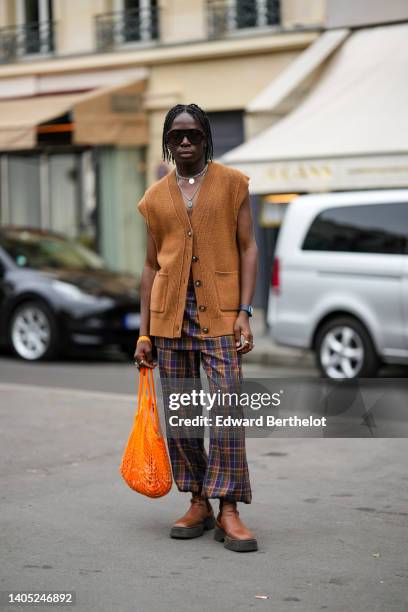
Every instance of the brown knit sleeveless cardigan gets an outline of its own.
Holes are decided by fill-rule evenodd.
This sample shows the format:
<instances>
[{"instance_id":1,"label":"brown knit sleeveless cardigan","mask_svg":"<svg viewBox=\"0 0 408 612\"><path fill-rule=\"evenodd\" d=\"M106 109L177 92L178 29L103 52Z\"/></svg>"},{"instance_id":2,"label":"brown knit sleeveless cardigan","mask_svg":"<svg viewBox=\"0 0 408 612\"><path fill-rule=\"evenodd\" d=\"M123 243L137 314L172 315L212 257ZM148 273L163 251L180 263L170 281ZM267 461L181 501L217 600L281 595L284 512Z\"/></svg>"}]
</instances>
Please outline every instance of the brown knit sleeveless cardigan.
<instances>
[{"instance_id":1,"label":"brown knit sleeveless cardigan","mask_svg":"<svg viewBox=\"0 0 408 612\"><path fill-rule=\"evenodd\" d=\"M152 287L150 303L150 335L180 338L190 266L192 270L199 318L203 338L231 334L241 300L240 258L237 240L237 217L240 206L248 195L249 177L238 170L214 161L210 161L190 217L177 184L175 169L148 188L136 206L144 218L155 243L160 270L156 274Z\"/></svg>"}]
</instances>

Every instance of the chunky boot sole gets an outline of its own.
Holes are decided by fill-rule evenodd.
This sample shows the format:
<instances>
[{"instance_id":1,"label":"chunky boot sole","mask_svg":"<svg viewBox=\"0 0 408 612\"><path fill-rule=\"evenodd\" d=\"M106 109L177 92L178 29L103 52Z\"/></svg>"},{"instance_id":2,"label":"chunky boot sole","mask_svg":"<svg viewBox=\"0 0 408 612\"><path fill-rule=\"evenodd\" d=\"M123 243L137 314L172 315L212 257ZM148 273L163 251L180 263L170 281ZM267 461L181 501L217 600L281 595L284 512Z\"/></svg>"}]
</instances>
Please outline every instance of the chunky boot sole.
<instances>
[{"instance_id":1,"label":"chunky boot sole","mask_svg":"<svg viewBox=\"0 0 408 612\"><path fill-rule=\"evenodd\" d=\"M215 524L215 517L207 517L202 524L192 527L187 527L175 526L171 528L170 537L177 539L189 539L198 537L203 535L204 531L210 530L214 528Z\"/></svg>"},{"instance_id":2,"label":"chunky boot sole","mask_svg":"<svg viewBox=\"0 0 408 612\"><path fill-rule=\"evenodd\" d=\"M214 539L219 542L224 542L224 548L232 551L239 552L244 552L257 551L258 549L257 540L255 539L240 540L234 539L228 537L223 529L216 527L214 534Z\"/></svg>"}]
</instances>

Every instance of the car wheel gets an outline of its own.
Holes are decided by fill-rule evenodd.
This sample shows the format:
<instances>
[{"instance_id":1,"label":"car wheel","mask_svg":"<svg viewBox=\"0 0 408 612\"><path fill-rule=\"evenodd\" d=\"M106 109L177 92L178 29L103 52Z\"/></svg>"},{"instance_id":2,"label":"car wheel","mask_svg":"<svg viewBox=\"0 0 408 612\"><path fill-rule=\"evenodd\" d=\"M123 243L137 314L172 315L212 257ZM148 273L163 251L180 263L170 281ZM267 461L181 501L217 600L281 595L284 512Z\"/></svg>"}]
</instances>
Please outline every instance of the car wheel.
<instances>
[{"instance_id":1,"label":"car wheel","mask_svg":"<svg viewBox=\"0 0 408 612\"><path fill-rule=\"evenodd\" d=\"M25 302L17 307L13 313L10 320L9 335L11 347L15 353L21 358L28 361L37 361L49 359L55 356L57 349L57 332L56 323L53 314L47 306L39 301Z\"/></svg>"},{"instance_id":2,"label":"car wheel","mask_svg":"<svg viewBox=\"0 0 408 612\"><path fill-rule=\"evenodd\" d=\"M317 364L323 376L332 379L347 379L370 377L375 377L381 364L370 336L363 325L352 317L337 317L323 324L317 333L315 345Z\"/></svg>"}]
</instances>

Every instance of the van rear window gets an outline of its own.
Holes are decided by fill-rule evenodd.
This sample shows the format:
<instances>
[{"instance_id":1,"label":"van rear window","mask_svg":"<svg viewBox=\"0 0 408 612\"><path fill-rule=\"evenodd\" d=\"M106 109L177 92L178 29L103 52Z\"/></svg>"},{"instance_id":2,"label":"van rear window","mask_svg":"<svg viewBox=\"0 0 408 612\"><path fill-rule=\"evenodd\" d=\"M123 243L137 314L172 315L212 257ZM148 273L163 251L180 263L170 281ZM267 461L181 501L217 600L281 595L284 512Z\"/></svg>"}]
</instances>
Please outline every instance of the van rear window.
<instances>
[{"instance_id":1,"label":"van rear window","mask_svg":"<svg viewBox=\"0 0 408 612\"><path fill-rule=\"evenodd\" d=\"M400 203L368 205L355 205L327 209L317 215L310 226L302 245L302 250L397 254L408 254L408 202L406 203Z\"/></svg>"}]
</instances>

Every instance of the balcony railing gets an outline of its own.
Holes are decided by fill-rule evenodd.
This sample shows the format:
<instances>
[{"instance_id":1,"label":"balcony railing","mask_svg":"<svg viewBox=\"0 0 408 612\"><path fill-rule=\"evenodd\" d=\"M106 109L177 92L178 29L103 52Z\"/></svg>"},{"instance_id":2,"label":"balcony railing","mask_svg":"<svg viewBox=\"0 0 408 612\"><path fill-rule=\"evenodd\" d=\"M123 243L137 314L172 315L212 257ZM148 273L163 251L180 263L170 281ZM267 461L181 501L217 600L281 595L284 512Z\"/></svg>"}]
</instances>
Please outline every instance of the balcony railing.
<instances>
[{"instance_id":1,"label":"balcony railing","mask_svg":"<svg viewBox=\"0 0 408 612\"><path fill-rule=\"evenodd\" d=\"M95 17L96 35L96 43L98 51L107 51L124 44L141 41L157 40L159 37L159 27L158 8L153 2L150 6L118 12L112 12L98 15Z\"/></svg>"},{"instance_id":2,"label":"balcony railing","mask_svg":"<svg viewBox=\"0 0 408 612\"><path fill-rule=\"evenodd\" d=\"M9 62L17 59L23 56L35 54L46 54L53 53L55 49L54 40L55 23L51 21L46 21L42 22L34 22L16 26L5 27L0 29L0 62Z\"/></svg>"},{"instance_id":3,"label":"balcony railing","mask_svg":"<svg viewBox=\"0 0 408 612\"><path fill-rule=\"evenodd\" d=\"M209 38L220 38L230 33L249 28L261 28L280 24L280 0L207 0L208 30L208 34Z\"/></svg>"}]
</instances>

